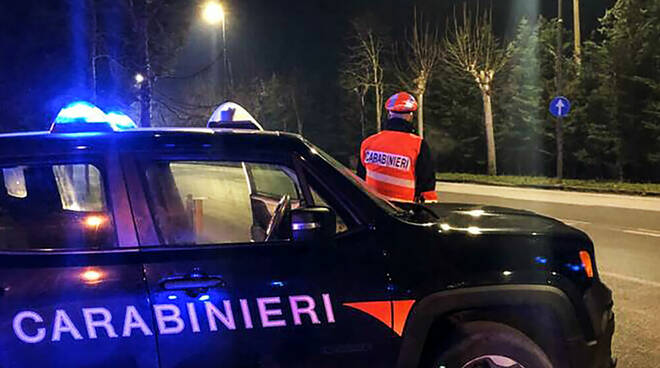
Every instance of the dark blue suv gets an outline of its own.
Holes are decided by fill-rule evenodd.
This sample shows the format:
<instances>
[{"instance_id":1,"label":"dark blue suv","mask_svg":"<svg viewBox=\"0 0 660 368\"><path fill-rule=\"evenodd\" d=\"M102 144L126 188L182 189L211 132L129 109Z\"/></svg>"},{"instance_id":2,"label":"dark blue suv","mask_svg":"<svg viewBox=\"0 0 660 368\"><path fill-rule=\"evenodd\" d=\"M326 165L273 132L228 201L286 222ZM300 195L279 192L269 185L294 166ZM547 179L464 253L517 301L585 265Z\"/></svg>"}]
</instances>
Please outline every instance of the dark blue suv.
<instances>
[{"instance_id":1,"label":"dark blue suv","mask_svg":"<svg viewBox=\"0 0 660 368\"><path fill-rule=\"evenodd\" d=\"M241 129L133 129L122 131L97 123L54 127L52 132L0 135L0 367L461 367L612 367L610 342L614 326L611 292L598 278L592 242L585 234L550 218L511 209L456 204L394 205L371 192L352 172L297 135Z\"/></svg>"}]
</instances>

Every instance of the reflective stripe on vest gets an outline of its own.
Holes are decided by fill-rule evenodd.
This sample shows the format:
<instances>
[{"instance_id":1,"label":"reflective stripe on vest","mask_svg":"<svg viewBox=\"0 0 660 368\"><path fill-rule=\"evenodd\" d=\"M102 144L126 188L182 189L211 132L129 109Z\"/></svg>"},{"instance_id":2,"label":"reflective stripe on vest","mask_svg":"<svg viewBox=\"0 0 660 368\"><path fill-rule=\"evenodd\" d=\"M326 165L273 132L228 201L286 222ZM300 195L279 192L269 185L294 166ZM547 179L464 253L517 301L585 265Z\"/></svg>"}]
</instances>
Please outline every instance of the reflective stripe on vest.
<instances>
[{"instance_id":1,"label":"reflective stripe on vest","mask_svg":"<svg viewBox=\"0 0 660 368\"><path fill-rule=\"evenodd\" d=\"M415 198L415 173L416 161L419 155L421 141L420 137L409 133L386 130L367 138L362 144L361 151L361 160L366 170L366 183L386 197L397 201L412 202Z\"/></svg>"},{"instance_id":2,"label":"reflective stripe on vest","mask_svg":"<svg viewBox=\"0 0 660 368\"><path fill-rule=\"evenodd\" d=\"M366 183L377 191L382 195L393 201L410 202L414 202L415 191L414 184L412 188L400 186L373 178L379 174L367 171Z\"/></svg>"},{"instance_id":3,"label":"reflective stripe on vest","mask_svg":"<svg viewBox=\"0 0 660 368\"><path fill-rule=\"evenodd\" d=\"M407 188L415 190L415 181L411 180L403 179L376 172L371 171L367 171L367 177L372 179L390 184Z\"/></svg>"}]
</instances>

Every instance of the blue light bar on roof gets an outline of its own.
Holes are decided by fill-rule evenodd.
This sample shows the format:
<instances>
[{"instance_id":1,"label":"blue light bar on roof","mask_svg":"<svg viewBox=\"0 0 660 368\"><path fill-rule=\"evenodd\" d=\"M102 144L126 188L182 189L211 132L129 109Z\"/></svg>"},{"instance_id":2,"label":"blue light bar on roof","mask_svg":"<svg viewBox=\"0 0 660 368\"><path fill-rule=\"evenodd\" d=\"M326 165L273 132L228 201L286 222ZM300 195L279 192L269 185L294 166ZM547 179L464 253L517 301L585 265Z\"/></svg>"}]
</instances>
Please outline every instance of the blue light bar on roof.
<instances>
[{"instance_id":1,"label":"blue light bar on roof","mask_svg":"<svg viewBox=\"0 0 660 368\"><path fill-rule=\"evenodd\" d=\"M99 108L85 101L78 101L70 104L61 109L55 119L54 124L81 123L79 122L92 123L106 123L107 121L106 114Z\"/></svg>"},{"instance_id":2,"label":"blue light bar on roof","mask_svg":"<svg viewBox=\"0 0 660 368\"><path fill-rule=\"evenodd\" d=\"M127 115L122 112L117 111L113 111L106 114L107 119L110 124L114 130L121 130L132 129L137 128L137 124Z\"/></svg>"},{"instance_id":3,"label":"blue light bar on roof","mask_svg":"<svg viewBox=\"0 0 660 368\"><path fill-rule=\"evenodd\" d=\"M54 121L50 129L51 133L69 133L102 132L110 132L136 128L136 124L126 115L120 112L105 113L99 108L90 103L83 101L76 101L61 109Z\"/></svg>"}]
</instances>

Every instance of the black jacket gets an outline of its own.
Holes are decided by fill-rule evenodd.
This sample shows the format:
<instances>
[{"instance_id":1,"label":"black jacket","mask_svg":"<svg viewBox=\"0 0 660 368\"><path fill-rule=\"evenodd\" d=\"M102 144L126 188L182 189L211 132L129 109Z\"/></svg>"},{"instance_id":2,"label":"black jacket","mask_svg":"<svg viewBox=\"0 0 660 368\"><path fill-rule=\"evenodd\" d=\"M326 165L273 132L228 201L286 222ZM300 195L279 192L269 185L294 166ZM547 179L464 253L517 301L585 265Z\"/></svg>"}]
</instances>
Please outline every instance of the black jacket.
<instances>
[{"instance_id":1,"label":"black jacket","mask_svg":"<svg viewBox=\"0 0 660 368\"><path fill-rule=\"evenodd\" d=\"M421 193L435 190L436 185L435 170L432 154L428 143L423 139L421 143L419 154L416 161L415 178L416 183L415 188L415 198L419 198ZM395 118L387 121L383 130L390 130L415 134L415 130L413 124L402 119ZM357 172L358 176L364 180L366 177L366 170L360 156L358 163Z\"/></svg>"}]
</instances>

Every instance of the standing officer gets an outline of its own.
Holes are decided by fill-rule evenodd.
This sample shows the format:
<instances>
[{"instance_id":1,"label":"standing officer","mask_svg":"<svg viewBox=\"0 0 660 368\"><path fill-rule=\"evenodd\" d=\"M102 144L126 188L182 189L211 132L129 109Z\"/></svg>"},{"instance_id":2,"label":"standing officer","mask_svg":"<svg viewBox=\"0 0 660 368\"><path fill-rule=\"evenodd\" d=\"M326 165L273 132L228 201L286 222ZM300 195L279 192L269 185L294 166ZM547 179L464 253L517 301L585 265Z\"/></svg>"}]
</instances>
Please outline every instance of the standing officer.
<instances>
[{"instance_id":1,"label":"standing officer","mask_svg":"<svg viewBox=\"0 0 660 368\"><path fill-rule=\"evenodd\" d=\"M414 133L415 129L412 123L418 105L415 99L410 93L401 92L394 95L387 100L385 107L388 112L388 118L384 130L367 138L362 142L358 167L358 174L366 183L388 199L398 202L437 202L435 172L431 152L427 142Z\"/></svg>"}]
</instances>

